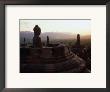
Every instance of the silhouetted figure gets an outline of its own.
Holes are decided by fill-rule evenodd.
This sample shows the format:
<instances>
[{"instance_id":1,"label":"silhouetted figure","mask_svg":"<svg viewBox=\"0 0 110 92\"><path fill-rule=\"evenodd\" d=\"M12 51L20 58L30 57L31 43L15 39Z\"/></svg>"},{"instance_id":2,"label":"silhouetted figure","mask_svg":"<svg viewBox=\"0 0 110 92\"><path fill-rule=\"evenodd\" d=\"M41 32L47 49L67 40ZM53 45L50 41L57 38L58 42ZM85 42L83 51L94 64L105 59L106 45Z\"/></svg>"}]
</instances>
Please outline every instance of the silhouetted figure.
<instances>
[{"instance_id":1,"label":"silhouetted figure","mask_svg":"<svg viewBox=\"0 0 110 92\"><path fill-rule=\"evenodd\" d=\"M80 46L80 34L77 34L77 40L76 45L79 46Z\"/></svg>"},{"instance_id":2,"label":"silhouetted figure","mask_svg":"<svg viewBox=\"0 0 110 92\"><path fill-rule=\"evenodd\" d=\"M49 36L47 36L47 47L49 44Z\"/></svg>"},{"instance_id":3,"label":"silhouetted figure","mask_svg":"<svg viewBox=\"0 0 110 92\"><path fill-rule=\"evenodd\" d=\"M33 43L33 47L36 48L41 48L42 47L41 38L38 36L41 34L41 30L39 26L37 25L36 24L33 30L34 32Z\"/></svg>"}]
</instances>

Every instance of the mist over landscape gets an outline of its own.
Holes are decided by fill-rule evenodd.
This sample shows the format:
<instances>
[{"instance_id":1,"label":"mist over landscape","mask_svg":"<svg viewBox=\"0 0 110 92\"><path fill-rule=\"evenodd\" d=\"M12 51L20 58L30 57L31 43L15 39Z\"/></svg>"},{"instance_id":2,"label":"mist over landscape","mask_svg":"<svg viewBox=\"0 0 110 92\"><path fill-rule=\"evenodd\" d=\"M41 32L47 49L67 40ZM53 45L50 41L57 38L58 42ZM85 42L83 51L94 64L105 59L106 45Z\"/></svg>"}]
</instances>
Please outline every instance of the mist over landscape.
<instances>
[{"instance_id":1,"label":"mist over landscape","mask_svg":"<svg viewBox=\"0 0 110 92\"><path fill-rule=\"evenodd\" d=\"M90 20L20 20L20 44L20 72L23 73L62 73L90 73L91 71L91 27Z\"/></svg>"},{"instance_id":2,"label":"mist over landscape","mask_svg":"<svg viewBox=\"0 0 110 92\"><path fill-rule=\"evenodd\" d=\"M53 41L58 40L56 41L61 40L73 40L73 42L76 38L77 34L75 34L64 32L66 33L62 32L44 32L43 34L42 32L40 36L42 41L46 41L47 40L47 36L49 36L50 40L51 41ZM34 37L34 32L28 31L20 31L20 42L23 43L24 37L26 39L27 43L32 43L33 35ZM91 38L91 36L89 35L81 35L81 40L90 40Z\"/></svg>"}]
</instances>

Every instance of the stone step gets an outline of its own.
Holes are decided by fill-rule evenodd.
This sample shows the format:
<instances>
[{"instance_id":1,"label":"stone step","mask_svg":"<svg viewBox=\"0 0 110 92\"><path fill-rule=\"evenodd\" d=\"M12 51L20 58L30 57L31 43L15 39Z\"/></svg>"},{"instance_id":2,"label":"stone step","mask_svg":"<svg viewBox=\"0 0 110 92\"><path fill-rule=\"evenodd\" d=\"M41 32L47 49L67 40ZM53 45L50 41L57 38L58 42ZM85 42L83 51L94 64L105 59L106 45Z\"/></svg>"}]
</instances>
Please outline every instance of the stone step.
<instances>
[{"instance_id":1,"label":"stone step","mask_svg":"<svg viewBox=\"0 0 110 92\"><path fill-rule=\"evenodd\" d=\"M49 64L26 64L28 65L23 68L26 70L31 70L31 72L69 72L71 71L76 72L74 71L78 72L79 70L79 72L85 68L85 64L82 60L82 63L76 62L77 61L67 60L69 61L59 62L61 63Z\"/></svg>"},{"instance_id":2,"label":"stone step","mask_svg":"<svg viewBox=\"0 0 110 92\"><path fill-rule=\"evenodd\" d=\"M73 57L75 56L71 55L70 56L57 58L49 58L47 59L43 58L42 61L44 63L53 63L62 62L72 58Z\"/></svg>"},{"instance_id":3,"label":"stone step","mask_svg":"<svg viewBox=\"0 0 110 92\"><path fill-rule=\"evenodd\" d=\"M25 62L23 61L27 62L32 61L30 62L34 61L42 61L39 63L53 63L62 62L67 60L75 56L72 54L69 55L65 57L61 57L53 58L40 58L37 56L30 56L23 58L21 58L21 61ZM36 62L36 63L37 63L38 62Z\"/></svg>"}]
</instances>

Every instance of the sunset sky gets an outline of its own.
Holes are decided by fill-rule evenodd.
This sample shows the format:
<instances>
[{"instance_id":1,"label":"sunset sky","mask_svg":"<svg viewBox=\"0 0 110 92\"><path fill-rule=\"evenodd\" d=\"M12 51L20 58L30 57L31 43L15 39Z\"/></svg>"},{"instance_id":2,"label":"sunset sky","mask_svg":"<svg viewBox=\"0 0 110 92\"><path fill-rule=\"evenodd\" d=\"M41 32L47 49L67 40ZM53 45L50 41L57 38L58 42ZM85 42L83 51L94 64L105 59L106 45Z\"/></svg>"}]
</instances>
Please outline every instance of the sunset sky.
<instances>
[{"instance_id":1,"label":"sunset sky","mask_svg":"<svg viewBox=\"0 0 110 92\"><path fill-rule=\"evenodd\" d=\"M39 25L39 26L41 29L42 34L44 32L62 32L74 34L79 34L77 33L84 35L90 35L91 33L91 20L87 19L89 20L79 20L81 19L75 20L77 19L73 20L38 20L36 19L32 20L28 20L24 19L26 20L21 19L20 22L20 31L29 31L33 32L33 29L35 25Z\"/></svg>"}]
</instances>

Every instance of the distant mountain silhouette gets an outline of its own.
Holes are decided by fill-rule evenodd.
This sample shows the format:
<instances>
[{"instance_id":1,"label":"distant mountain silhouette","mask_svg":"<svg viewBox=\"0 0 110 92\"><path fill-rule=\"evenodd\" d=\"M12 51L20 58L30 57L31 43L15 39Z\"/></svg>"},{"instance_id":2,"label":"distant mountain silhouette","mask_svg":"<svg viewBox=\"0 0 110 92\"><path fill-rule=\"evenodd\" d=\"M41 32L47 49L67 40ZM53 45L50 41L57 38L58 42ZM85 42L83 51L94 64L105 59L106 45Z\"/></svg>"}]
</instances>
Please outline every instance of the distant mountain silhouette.
<instances>
[{"instance_id":1,"label":"distant mountain silhouette","mask_svg":"<svg viewBox=\"0 0 110 92\"><path fill-rule=\"evenodd\" d=\"M34 33L29 31L21 31L20 34L20 38L28 38L32 39L34 35Z\"/></svg>"},{"instance_id":2,"label":"distant mountain silhouette","mask_svg":"<svg viewBox=\"0 0 110 92\"><path fill-rule=\"evenodd\" d=\"M73 34L60 32L44 32L46 33L42 33L40 37L43 39L41 40L45 40L48 35L50 39L50 40L59 39L74 39L75 37Z\"/></svg>"},{"instance_id":3,"label":"distant mountain silhouette","mask_svg":"<svg viewBox=\"0 0 110 92\"><path fill-rule=\"evenodd\" d=\"M28 42L32 43L32 39L34 35L34 33L29 31L21 31L20 34L20 43L23 43L24 37L26 40L26 42Z\"/></svg>"},{"instance_id":4,"label":"distant mountain silhouette","mask_svg":"<svg viewBox=\"0 0 110 92\"><path fill-rule=\"evenodd\" d=\"M70 39L76 39L76 35L74 34L69 33L57 32L44 32L43 34L42 32L40 36L42 41L46 41L48 35L50 39L51 40L55 40L58 39L56 40L61 39L59 40L65 39L63 40L67 39L65 40ZM23 42L24 37L27 41L28 39L28 42L32 42L32 41L34 34L33 32L27 31L20 31L20 41ZM90 37L88 34L87 36L83 36L82 39L85 38L86 39L90 38Z\"/></svg>"},{"instance_id":5,"label":"distant mountain silhouette","mask_svg":"<svg viewBox=\"0 0 110 92\"><path fill-rule=\"evenodd\" d=\"M50 39L50 40L59 39L74 39L75 38L73 34L66 33L60 32L44 32L46 33L41 33L40 38L41 36L42 41L45 41L47 37L48 35ZM21 42L25 37L25 39L30 40L32 40L34 35L34 33L29 31L22 31L20 32L20 36Z\"/></svg>"}]
</instances>

